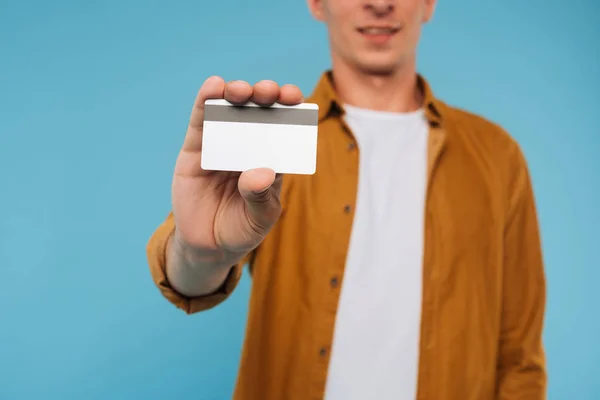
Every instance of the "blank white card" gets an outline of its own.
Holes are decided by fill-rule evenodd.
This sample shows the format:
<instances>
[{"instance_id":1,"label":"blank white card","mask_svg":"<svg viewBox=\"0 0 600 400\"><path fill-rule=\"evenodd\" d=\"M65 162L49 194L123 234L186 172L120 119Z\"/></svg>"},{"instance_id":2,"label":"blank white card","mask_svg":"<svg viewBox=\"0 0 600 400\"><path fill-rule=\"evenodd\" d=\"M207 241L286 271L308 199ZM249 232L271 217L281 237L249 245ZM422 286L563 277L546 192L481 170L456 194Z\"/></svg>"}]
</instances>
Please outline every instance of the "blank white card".
<instances>
[{"instance_id":1,"label":"blank white card","mask_svg":"<svg viewBox=\"0 0 600 400\"><path fill-rule=\"evenodd\" d=\"M292 106L276 104L265 108L252 103L247 103L241 106L233 105L224 99L210 99L205 102L205 114L203 128L203 138L201 167L206 170L229 171L243 171L256 168L272 168L276 173L291 174L314 174L316 170L318 123L318 105L311 103L304 103Z\"/></svg>"}]
</instances>

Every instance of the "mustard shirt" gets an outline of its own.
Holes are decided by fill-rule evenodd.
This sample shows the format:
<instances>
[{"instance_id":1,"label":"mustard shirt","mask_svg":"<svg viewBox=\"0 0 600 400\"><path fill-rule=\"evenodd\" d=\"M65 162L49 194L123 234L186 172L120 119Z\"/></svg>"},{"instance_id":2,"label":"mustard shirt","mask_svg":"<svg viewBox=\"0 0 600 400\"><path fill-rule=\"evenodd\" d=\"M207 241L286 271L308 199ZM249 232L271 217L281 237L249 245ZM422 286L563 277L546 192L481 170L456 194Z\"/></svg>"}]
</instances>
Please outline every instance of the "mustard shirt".
<instances>
[{"instance_id":1,"label":"mustard shirt","mask_svg":"<svg viewBox=\"0 0 600 400\"><path fill-rule=\"evenodd\" d=\"M450 106L435 97L425 79L419 75L419 83L424 95L424 106L430 127L428 151L428 177L424 220L425 230L421 323L417 400L487 400L545 399L547 380L542 334L546 296L545 278L534 196L527 165L519 146L501 127L479 116ZM171 212L148 241L147 250L150 272L161 293L176 306L190 314L209 309L224 301L236 287L244 265L248 264L253 279L247 326L234 400L313 400L323 399L337 307L352 226L358 179L359 150L351 132L343 120L344 111L334 90L330 71L325 71L308 102L319 104L317 172L313 176L289 175L284 177L281 198L283 215L260 246L231 271L218 293L190 299L178 293L170 286L165 273L166 244L175 227ZM210 364L210 360L199 359L199 363Z\"/></svg>"}]
</instances>

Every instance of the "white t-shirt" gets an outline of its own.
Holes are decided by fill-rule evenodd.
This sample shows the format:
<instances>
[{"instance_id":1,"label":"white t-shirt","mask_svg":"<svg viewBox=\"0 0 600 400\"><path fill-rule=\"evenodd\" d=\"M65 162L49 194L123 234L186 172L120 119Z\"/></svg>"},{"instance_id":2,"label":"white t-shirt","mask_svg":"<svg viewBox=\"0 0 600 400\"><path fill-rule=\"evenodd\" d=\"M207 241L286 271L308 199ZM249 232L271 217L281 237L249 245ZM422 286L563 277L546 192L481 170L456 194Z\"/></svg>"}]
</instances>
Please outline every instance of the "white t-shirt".
<instances>
[{"instance_id":1,"label":"white t-shirt","mask_svg":"<svg viewBox=\"0 0 600 400\"><path fill-rule=\"evenodd\" d=\"M374 111L345 106L347 123L356 138L360 152L358 195L348 256L340 296L326 390L326 400L358 400L373 399L382 400L415 399L418 373L424 231L424 210L427 176L427 146L428 126L423 110L402 114Z\"/></svg>"}]
</instances>

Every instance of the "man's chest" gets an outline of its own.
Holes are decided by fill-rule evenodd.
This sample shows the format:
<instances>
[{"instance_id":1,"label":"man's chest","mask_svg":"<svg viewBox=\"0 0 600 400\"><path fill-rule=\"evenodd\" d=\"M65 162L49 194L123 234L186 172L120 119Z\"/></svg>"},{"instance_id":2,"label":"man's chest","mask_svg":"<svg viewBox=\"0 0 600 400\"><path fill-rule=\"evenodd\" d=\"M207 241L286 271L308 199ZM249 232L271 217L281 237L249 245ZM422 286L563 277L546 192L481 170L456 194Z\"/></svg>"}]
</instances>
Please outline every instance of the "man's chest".
<instances>
[{"instance_id":1,"label":"man's chest","mask_svg":"<svg viewBox=\"0 0 600 400\"><path fill-rule=\"evenodd\" d=\"M381 152L359 151L358 144L344 146L344 142L338 138L321 144L317 173L312 176L288 176L284 178L282 217L264 244L271 262L282 256L288 262L296 261L309 274L343 275L353 236L362 238L352 247L361 247L360 242L368 242L394 248L398 255L408 247L422 245L423 275L424 285L429 281L447 284L451 288L453 280L463 280L468 284L492 285L496 282L502 255L503 213L502 195L495 186L493 174L488 174L461 154L449 153L440 158L433 171L428 170L429 157L426 139L412 143L409 151L395 158ZM352 144L352 138L347 136L348 143Z\"/></svg>"},{"instance_id":2,"label":"man's chest","mask_svg":"<svg viewBox=\"0 0 600 400\"><path fill-rule=\"evenodd\" d=\"M284 209L281 219L258 251L254 264L250 325L277 330L281 346L297 355L298 368L308 368L326 375L330 361L336 322L352 249L361 247L363 256L383 243L395 253L398 267L409 259L420 275L411 281L418 286L420 322L418 336L419 378L437 374L447 380L442 383L450 385L455 381L492 379L501 308L503 240L501 195L493 185L494 179L469 163L459 154L441 157L429 179L421 181L420 203L412 208L395 200L380 216L388 217L384 223L369 226L370 218L366 218L361 229L361 208L359 157L350 145L346 152L337 152L334 160L323 157L317 175L308 177L286 177L282 198ZM363 288L362 297L378 296L377 288L362 286L358 277L356 285ZM407 229L394 231L384 239L384 226L393 227L401 224ZM388 304L388 310L402 310L401 299L396 299ZM372 254L370 266L374 271L378 268L377 255ZM435 371L441 365L462 365L464 367ZM405 189L414 197L419 190L416 185ZM360 232L357 245L353 247L353 232ZM388 277L384 273L378 277L383 282ZM373 246L362 246L361 241L369 242ZM284 338L295 338L284 343ZM364 204L376 204L367 200Z\"/></svg>"}]
</instances>

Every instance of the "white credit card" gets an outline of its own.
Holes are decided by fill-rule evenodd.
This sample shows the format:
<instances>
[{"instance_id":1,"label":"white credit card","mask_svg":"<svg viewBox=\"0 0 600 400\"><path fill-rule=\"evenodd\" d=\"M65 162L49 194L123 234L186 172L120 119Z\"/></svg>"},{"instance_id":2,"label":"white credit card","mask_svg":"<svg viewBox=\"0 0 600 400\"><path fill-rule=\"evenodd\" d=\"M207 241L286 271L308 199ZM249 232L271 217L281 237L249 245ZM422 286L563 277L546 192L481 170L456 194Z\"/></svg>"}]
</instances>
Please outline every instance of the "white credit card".
<instances>
[{"instance_id":1,"label":"white credit card","mask_svg":"<svg viewBox=\"0 0 600 400\"><path fill-rule=\"evenodd\" d=\"M257 168L270 168L277 173L314 175L316 168L318 124L318 104L306 103L290 106L277 104L267 107L258 106L253 103L247 103L241 106L236 106L223 99L210 99L205 102L201 167L205 170L228 171L244 171Z\"/></svg>"}]
</instances>

